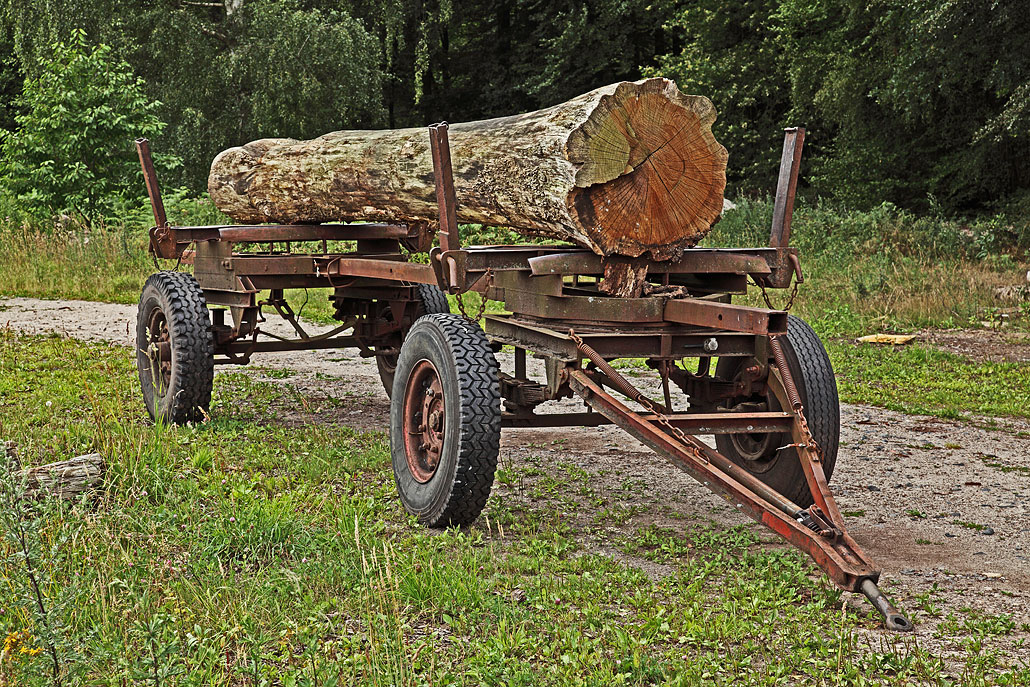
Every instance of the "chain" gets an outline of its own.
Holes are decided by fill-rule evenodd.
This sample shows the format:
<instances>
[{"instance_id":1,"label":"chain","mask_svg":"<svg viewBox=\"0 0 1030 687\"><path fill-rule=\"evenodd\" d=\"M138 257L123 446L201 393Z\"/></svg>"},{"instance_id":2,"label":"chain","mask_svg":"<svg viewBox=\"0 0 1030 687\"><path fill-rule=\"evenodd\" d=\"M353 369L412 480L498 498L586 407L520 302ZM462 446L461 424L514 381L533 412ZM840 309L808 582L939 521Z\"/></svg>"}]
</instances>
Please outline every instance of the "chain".
<instances>
[{"instance_id":1,"label":"chain","mask_svg":"<svg viewBox=\"0 0 1030 687\"><path fill-rule=\"evenodd\" d=\"M669 417L658 409L650 400L645 397L641 396L640 402L654 414L658 423L667 429L687 450L695 459L705 464L709 463L708 459L697 446L694 445L683 431L672 423Z\"/></svg>"},{"instance_id":2,"label":"chain","mask_svg":"<svg viewBox=\"0 0 1030 687\"><path fill-rule=\"evenodd\" d=\"M637 390L617 372L605 363L606 370L602 368L602 372L616 382L616 386L624 386L623 393L630 391L634 392L626 394L655 416L657 423L664 427L681 443L688 453L701 463L706 464L710 462L700 449L694 444L682 430L674 425L669 417L649 398ZM570 329L569 336L577 345L578 349L589 357L593 363L598 364L592 356L597 355L574 330Z\"/></svg>"},{"instance_id":3,"label":"chain","mask_svg":"<svg viewBox=\"0 0 1030 687\"><path fill-rule=\"evenodd\" d=\"M156 254L157 253L151 252L151 256L156 271L162 271L162 268L158 261ZM182 262L182 256L180 255L177 260L175 265L171 271L178 271L181 266Z\"/></svg>"},{"instance_id":4,"label":"chain","mask_svg":"<svg viewBox=\"0 0 1030 687\"><path fill-rule=\"evenodd\" d=\"M460 293L456 295L459 312L464 318L477 324L484 315L487 303L485 296L481 297L477 312L475 317L471 317L466 311L465 305L463 301L464 294Z\"/></svg>"},{"instance_id":5,"label":"chain","mask_svg":"<svg viewBox=\"0 0 1030 687\"><path fill-rule=\"evenodd\" d=\"M789 311L793 305L798 294L799 284L798 280L793 280L791 292L785 306L781 308L776 308L772 303L765 286L757 282L753 279L749 278L750 283L759 288L763 299L765 303L770 310L774 310Z\"/></svg>"},{"instance_id":6,"label":"chain","mask_svg":"<svg viewBox=\"0 0 1030 687\"><path fill-rule=\"evenodd\" d=\"M480 294L480 301L477 312L474 318L469 316L466 311L465 305L463 301L463 293L456 294L456 299L459 311L462 317L472 322L477 323L482 319L486 309L488 301L486 295L489 286L492 282L493 276L492 270L488 269L485 275L487 285Z\"/></svg>"},{"instance_id":7,"label":"chain","mask_svg":"<svg viewBox=\"0 0 1030 687\"><path fill-rule=\"evenodd\" d=\"M805 442L806 447L811 453L812 462L823 463L823 457L821 449L811 432L803 411L803 406L799 405L796 409L796 413L802 436Z\"/></svg>"}]
</instances>

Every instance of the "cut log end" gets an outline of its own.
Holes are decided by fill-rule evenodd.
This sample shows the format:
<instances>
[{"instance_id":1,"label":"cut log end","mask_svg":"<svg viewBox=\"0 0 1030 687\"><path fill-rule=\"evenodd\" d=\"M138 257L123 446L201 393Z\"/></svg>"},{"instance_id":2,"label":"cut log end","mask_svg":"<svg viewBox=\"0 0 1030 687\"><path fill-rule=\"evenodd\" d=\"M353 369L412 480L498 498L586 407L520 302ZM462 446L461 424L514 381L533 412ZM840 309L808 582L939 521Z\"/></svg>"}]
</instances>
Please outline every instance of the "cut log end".
<instances>
[{"instance_id":1,"label":"cut log end","mask_svg":"<svg viewBox=\"0 0 1030 687\"><path fill-rule=\"evenodd\" d=\"M717 113L708 98L681 94L674 83L665 79L651 79L640 82L620 84L611 95L603 96L587 120L570 136L567 148L570 162L578 166L576 185L567 198L571 211L575 212L602 254L619 254L635 257L649 253L656 260L673 259L685 247L695 245L721 216L728 151L716 141L710 129Z\"/></svg>"}]
</instances>

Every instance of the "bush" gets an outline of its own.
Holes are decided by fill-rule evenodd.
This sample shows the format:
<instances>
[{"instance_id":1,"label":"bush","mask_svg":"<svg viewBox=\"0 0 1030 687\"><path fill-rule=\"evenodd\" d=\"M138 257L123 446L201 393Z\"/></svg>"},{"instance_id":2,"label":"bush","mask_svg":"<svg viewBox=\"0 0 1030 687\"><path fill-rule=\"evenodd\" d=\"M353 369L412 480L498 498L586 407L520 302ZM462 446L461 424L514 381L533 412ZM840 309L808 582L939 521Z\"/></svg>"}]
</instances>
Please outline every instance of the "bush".
<instances>
[{"instance_id":1,"label":"bush","mask_svg":"<svg viewBox=\"0 0 1030 687\"><path fill-rule=\"evenodd\" d=\"M155 113L159 104L145 98L142 81L135 76L126 62L115 56L109 45L88 46L84 30L74 30L70 42L55 45L52 57L38 76L27 80L15 106L22 112L14 117L18 127L14 132L0 131L0 192L12 196L13 204L40 218L60 213L73 214L88 224L102 218L123 198L139 195L142 185L138 162L133 149L133 139L139 136L154 137L165 127ZM174 156L156 156L155 164L168 170L179 162Z\"/></svg>"}]
</instances>

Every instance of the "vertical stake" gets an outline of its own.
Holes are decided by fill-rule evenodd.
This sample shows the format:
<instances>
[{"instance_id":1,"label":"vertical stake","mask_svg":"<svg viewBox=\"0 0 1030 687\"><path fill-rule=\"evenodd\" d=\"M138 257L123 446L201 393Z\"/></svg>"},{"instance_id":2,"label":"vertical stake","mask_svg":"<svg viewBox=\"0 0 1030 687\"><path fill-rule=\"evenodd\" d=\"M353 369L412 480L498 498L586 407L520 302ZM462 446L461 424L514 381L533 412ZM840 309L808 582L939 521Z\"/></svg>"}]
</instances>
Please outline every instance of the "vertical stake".
<instances>
[{"instance_id":1,"label":"vertical stake","mask_svg":"<svg viewBox=\"0 0 1030 687\"><path fill-rule=\"evenodd\" d=\"M448 124L443 122L429 126L430 142L433 163L436 192L439 213L441 249L445 252L460 249L460 238L456 219L455 198L448 134Z\"/></svg>"},{"instance_id":2,"label":"vertical stake","mask_svg":"<svg viewBox=\"0 0 1030 687\"><path fill-rule=\"evenodd\" d=\"M775 199L769 246L775 248L786 247L789 242L791 223L801 156L805 135L805 129L801 127L786 128Z\"/></svg>"},{"instance_id":3,"label":"vertical stake","mask_svg":"<svg viewBox=\"0 0 1030 687\"><path fill-rule=\"evenodd\" d=\"M134 140L143 172L147 192L152 206L156 227L164 227L168 225L166 217L149 146L149 140L144 138Z\"/></svg>"}]
</instances>

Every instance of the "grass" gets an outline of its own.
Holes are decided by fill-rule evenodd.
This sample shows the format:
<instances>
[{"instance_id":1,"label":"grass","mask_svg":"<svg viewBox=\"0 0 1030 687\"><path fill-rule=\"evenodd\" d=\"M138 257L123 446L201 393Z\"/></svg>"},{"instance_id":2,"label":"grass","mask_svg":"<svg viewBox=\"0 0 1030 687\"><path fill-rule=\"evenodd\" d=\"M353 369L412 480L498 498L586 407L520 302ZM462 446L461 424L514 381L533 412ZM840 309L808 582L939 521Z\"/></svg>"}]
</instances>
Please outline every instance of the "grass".
<instances>
[{"instance_id":1,"label":"grass","mask_svg":"<svg viewBox=\"0 0 1030 687\"><path fill-rule=\"evenodd\" d=\"M759 546L748 528L715 529L700 522L670 529L624 525L617 534L628 564L588 551L583 527L566 515L593 497L588 473L531 456L503 466L485 515L471 530L426 531L404 515L394 495L386 437L327 422L285 422L282 408L300 403L288 386L233 372L217 376L211 422L189 427L155 427L145 419L128 351L120 347L0 332L0 435L18 442L24 463L37 464L96 450L108 460L102 492L70 508L46 503L26 511L5 500L0 562L0 629L14 650L0 660L0 684L47 684L51 665L44 638L52 638L64 684L280 685L407 684L607 685L950 684L961 673L964 684L1030 685L1030 669L1011 664L991 643L1017 631L1009 616L950 615L947 635L969 644L961 658L947 663L913 643L865 642L862 632L878 624L867 607L853 611L798 552ZM15 511L30 535L30 559L43 590L44 614L36 606L9 525ZM660 560L670 572L653 578L640 571L645 560ZM306 409L315 416L332 405L330 399L308 397Z\"/></svg>"},{"instance_id":2,"label":"grass","mask_svg":"<svg viewBox=\"0 0 1030 687\"><path fill-rule=\"evenodd\" d=\"M148 240L145 230L110 230L104 229L47 231L35 225L0 224L0 291L3 295L53 299L89 300L120 303L137 303L145 279L157 269L147 251Z\"/></svg>"},{"instance_id":3,"label":"grass","mask_svg":"<svg viewBox=\"0 0 1030 687\"><path fill-rule=\"evenodd\" d=\"M801 285L794 313L806 318L824 336L854 336L882 331L910 331L921 328L980 327L980 322L1006 314L1018 325L1026 328L1030 290L1025 279L1030 232L1024 219L1021 224L998 218L965 221L940 217L919 217L886 203L869 211L852 211L828 204L801 204L795 210L790 243L798 248L807 283ZM735 210L727 213L702 244L710 246L767 246L773 206L768 201L742 199ZM1023 286L1022 296L999 299L996 288ZM773 294L774 304L785 303L785 295ZM751 295L752 303L760 305L758 294Z\"/></svg>"},{"instance_id":4,"label":"grass","mask_svg":"<svg viewBox=\"0 0 1030 687\"><path fill-rule=\"evenodd\" d=\"M1025 283L1025 231L996 218L971 222L914 216L888 205L861 213L823 205L799 206L795 213L792 242L799 247L807 277L793 311L810 321L826 342L838 377L843 401L881 406L905 412L958 418L972 415L1030 417L1030 365L1023 363L980 363L918 345L897 349L855 345L844 339L876 331L909 331L922 327L976 327L1007 314L1010 327L1026 328L1030 294L1020 300L998 300L996 288ZM146 232L126 226L85 230L0 221L0 294L135 303L143 283L155 267L146 252ZM773 210L770 202L745 199L716 226L704 246L763 245ZM291 306L308 320L327 324L333 322L328 289L288 291ZM209 204L176 196L168 205L172 222L199 224L221 219ZM473 226L462 228L467 243L515 242L520 237L506 228L489 231ZM463 296L468 313L478 312L479 295L472 292ZM760 295L754 289L745 301L762 306ZM502 303L490 302L486 312L502 311ZM774 303L782 306L786 294L772 293ZM452 311L458 312L457 298L450 296ZM138 224L144 222L140 211L134 211Z\"/></svg>"},{"instance_id":5,"label":"grass","mask_svg":"<svg viewBox=\"0 0 1030 687\"><path fill-rule=\"evenodd\" d=\"M1030 417L1030 363L977 362L949 353L917 345L898 348L858 344L830 340L827 345L836 376L842 401L880 406L906 413L970 420L972 416L993 417Z\"/></svg>"}]
</instances>

